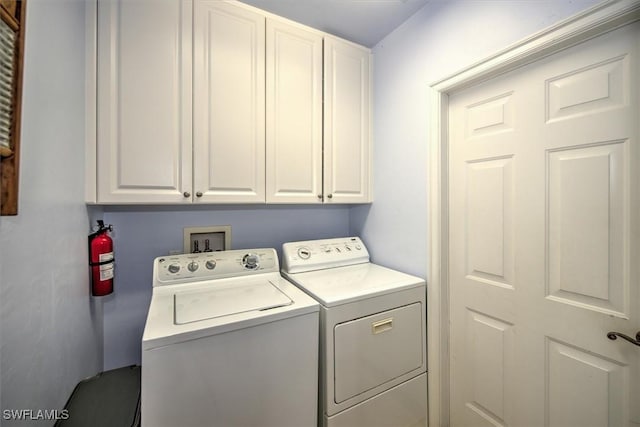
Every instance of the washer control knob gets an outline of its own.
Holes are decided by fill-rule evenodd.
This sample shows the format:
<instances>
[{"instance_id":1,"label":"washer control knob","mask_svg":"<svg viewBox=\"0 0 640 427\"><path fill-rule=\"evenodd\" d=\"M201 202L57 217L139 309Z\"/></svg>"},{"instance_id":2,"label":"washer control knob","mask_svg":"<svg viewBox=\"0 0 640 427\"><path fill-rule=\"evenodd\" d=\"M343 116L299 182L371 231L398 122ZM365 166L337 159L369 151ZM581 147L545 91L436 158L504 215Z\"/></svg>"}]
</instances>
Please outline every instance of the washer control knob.
<instances>
[{"instance_id":1,"label":"washer control knob","mask_svg":"<svg viewBox=\"0 0 640 427\"><path fill-rule=\"evenodd\" d=\"M259 266L259 259L258 255L252 253L248 253L243 256L242 262L245 268L250 270L254 270L258 268Z\"/></svg>"},{"instance_id":2,"label":"washer control knob","mask_svg":"<svg viewBox=\"0 0 640 427\"><path fill-rule=\"evenodd\" d=\"M199 265L197 262L193 261L190 263L189 263L187 267L189 271L194 272L198 270L199 266Z\"/></svg>"},{"instance_id":3,"label":"washer control knob","mask_svg":"<svg viewBox=\"0 0 640 427\"><path fill-rule=\"evenodd\" d=\"M168 267L168 271L173 274L177 273L179 272L181 267L180 264L170 264Z\"/></svg>"},{"instance_id":4,"label":"washer control knob","mask_svg":"<svg viewBox=\"0 0 640 427\"><path fill-rule=\"evenodd\" d=\"M208 260L205 265L205 267L209 270L213 270L216 266L216 261L214 260Z\"/></svg>"},{"instance_id":5,"label":"washer control knob","mask_svg":"<svg viewBox=\"0 0 640 427\"><path fill-rule=\"evenodd\" d=\"M298 249L297 253L300 258L304 260L306 260L310 258L311 256L311 251L306 247L302 247Z\"/></svg>"}]
</instances>

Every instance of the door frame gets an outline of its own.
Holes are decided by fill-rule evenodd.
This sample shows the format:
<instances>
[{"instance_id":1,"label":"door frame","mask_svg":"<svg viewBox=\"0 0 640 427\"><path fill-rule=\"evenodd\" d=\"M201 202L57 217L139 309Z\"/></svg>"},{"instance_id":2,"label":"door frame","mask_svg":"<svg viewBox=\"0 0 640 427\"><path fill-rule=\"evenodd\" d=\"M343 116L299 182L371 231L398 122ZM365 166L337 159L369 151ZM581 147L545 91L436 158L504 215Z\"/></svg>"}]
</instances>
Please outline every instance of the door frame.
<instances>
[{"instance_id":1,"label":"door frame","mask_svg":"<svg viewBox=\"0 0 640 427\"><path fill-rule=\"evenodd\" d=\"M429 247L427 299L428 391L429 426L434 427L445 427L449 425L450 398L449 369L449 264L448 260L449 244L448 203L449 199L448 166L448 114L450 94L516 69L615 29L640 20L640 0L607 0L518 42L491 56L428 86L430 137L429 145L428 222L427 226Z\"/></svg>"}]
</instances>

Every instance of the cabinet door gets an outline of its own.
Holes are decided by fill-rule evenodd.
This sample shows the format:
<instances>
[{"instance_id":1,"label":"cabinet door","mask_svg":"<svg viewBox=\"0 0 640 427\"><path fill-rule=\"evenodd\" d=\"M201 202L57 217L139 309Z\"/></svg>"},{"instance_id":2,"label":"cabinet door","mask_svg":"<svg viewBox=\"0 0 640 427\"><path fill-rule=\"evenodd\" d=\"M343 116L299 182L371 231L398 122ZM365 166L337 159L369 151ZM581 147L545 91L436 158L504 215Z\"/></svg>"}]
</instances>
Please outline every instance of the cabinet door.
<instances>
[{"instance_id":1,"label":"cabinet door","mask_svg":"<svg viewBox=\"0 0 640 427\"><path fill-rule=\"evenodd\" d=\"M216 0L197 0L194 5L194 177L195 202L235 203L265 202L265 65L264 60L265 38L265 17L242 7Z\"/></svg>"},{"instance_id":2,"label":"cabinet door","mask_svg":"<svg viewBox=\"0 0 640 427\"><path fill-rule=\"evenodd\" d=\"M267 203L322 203L322 35L280 21L268 20L266 47L267 105L266 174Z\"/></svg>"},{"instance_id":3,"label":"cabinet door","mask_svg":"<svg viewBox=\"0 0 640 427\"><path fill-rule=\"evenodd\" d=\"M99 203L177 203L191 202L191 198L183 196L191 191L191 2L184 0L111 0L98 2L98 54L97 147L97 197Z\"/></svg>"},{"instance_id":4,"label":"cabinet door","mask_svg":"<svg viewBox=\"0 0 640 427\"><path fill-rule=\"evenodd\" d=\"M324 44L324 191L325 203L365 203L371 201L370 191L370 53L368 49L330 37L325 37Z\"/></svg>"}]
</instances>

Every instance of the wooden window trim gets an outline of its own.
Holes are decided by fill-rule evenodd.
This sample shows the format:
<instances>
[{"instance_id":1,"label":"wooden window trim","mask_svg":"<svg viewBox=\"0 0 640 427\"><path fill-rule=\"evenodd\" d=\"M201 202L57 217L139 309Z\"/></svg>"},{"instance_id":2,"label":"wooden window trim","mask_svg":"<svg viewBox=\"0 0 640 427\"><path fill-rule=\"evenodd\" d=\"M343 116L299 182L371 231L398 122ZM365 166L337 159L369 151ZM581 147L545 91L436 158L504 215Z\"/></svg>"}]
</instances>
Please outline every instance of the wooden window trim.
<instances>
[{"instance_id":1,"label":"wooden window trim","mask_svg":"<svg viewBox=\"0 0 640 427\"><path fill-rule=\"evenodd\" d=\"M23 69L26 11L26 0L0 0L0 18L16 32L17 38L15 56L15 77L13 91L13 110L11 140L10 150L3 149L0 153L0 215L17 215L18 209L18 192L20 148L21 109L22 101Z\"/></svg>"}]
</instances>

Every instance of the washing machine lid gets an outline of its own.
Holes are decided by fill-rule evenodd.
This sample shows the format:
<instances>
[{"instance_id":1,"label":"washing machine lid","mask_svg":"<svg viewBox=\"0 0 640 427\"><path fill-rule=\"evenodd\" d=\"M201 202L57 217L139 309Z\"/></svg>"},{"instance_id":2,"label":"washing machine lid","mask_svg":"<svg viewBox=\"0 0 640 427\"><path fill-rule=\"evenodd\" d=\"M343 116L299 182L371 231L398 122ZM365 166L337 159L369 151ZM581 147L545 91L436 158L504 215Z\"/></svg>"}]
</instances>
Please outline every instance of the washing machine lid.
<instances>
[{"instance_id":1,"label":"washing machine lid","mask_svg":"<svg viewBox=\"0 0 640 427\"><path fill-rule=\"evenodd\" d=\"M284 275L326 307L330 307L359 300L378 296L402 290L425 285L424 279L371 263L360 264L307 272L288 274L283 271Z\"/></svg>"},{"instance_id":2,"label":"washing machine lid","mask_svg":"<svg viewBox=\"0 0 640 427\"><path fill-rule=\"evenodd\" d=\"M250 277L236 277L219 280L205 281L167 286L154 286L142 340L143 351L183 342L261 325L307 315L318 316L319 304L313 298L276 272Z\"/></svg>"},{"instance_id":3,"label":"washing machine lid","mask_svg":"<svg viewBox=\"0 0 640 427\"><path fill-rule=\"evenodd\" d=\"M270 281L250 281L242 283L215 284L217 286L188 290L184 290L174 293L174 321L176 325L180 325L233 315L246 312L266 310L293 304L292 300Z\"/></svg>"}]
</instances>

